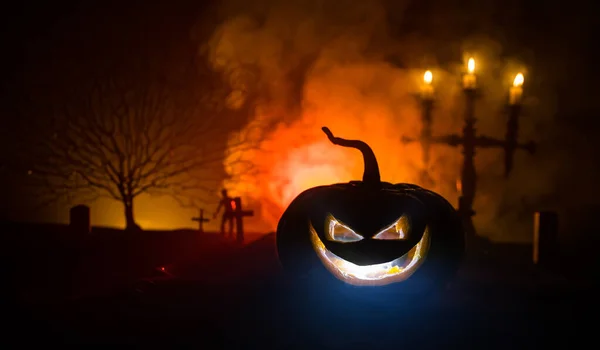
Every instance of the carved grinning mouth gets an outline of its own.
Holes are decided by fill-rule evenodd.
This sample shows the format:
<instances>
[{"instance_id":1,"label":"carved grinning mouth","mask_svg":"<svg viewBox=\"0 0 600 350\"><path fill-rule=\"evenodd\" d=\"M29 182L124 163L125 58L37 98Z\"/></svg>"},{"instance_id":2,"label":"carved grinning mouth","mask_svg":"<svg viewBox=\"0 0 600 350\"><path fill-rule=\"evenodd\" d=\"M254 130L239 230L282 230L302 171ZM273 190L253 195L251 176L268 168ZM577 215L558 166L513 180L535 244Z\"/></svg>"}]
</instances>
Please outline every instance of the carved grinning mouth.
<instances>
[{"instance_id":1,"label":"carved grinning mouth","mask_svg":"<svg viewBox=\"0 0 600 350\"><path fill-rule=\"evenodd\" d=\"M338 256L327 249L321 240L311 224L310 227L311 237L311 241L316 252L323 265L335 276L342 281L352 285L361 286L380 286L403 281L410 277L425 260L425 256L429 246L429 235L428 228L426 228L422 238L409 252L398 258L389 262L365 266L360 266L346 260Z\"/></svg>"}]
</instances>

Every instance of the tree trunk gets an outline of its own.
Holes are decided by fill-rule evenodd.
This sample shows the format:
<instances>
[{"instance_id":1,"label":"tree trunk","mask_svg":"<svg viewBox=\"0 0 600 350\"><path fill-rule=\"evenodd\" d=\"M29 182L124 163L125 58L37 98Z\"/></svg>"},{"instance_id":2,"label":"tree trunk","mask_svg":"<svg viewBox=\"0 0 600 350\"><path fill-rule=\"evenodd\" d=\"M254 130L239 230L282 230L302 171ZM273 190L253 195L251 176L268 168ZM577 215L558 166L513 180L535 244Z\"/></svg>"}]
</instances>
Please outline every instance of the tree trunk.
<instances>
[{"instance_id":1,"label":"tree trunk","mask_svg":"<svg viewBox=\"0 0 600 350\"><path fill-rule=\"evenodd\" d=\"M125 231L139 230L141 228L137 224L134 219L133 206L133 198L128 198L123 201L125 213L126 224Z\"/></svg>"}]
</instances>

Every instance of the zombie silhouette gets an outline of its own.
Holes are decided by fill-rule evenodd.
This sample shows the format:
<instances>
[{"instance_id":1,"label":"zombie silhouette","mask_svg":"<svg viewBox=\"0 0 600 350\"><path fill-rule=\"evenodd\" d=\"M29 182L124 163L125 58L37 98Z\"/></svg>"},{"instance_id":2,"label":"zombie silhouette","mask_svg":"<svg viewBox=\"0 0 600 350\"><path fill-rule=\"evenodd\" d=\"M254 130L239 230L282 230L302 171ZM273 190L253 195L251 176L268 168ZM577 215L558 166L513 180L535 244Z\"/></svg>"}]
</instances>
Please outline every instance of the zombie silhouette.
<instances>
[{"instance_id":1,"label":"zombie silhouette","mask_svg":"<svg viewBox=\"0 0 600 350\"><path fill-rule=\"evenodd\" d=\"M225 225L227 221L229 224L229 228L227 236L233 238L234 220L235 216L234 210L235 210L233 198L229 197L227 190L223 189L221 192L222 196L216 211L213 216L213 219L217 217L222 207L225 209L222 215L221 225L220 227L221 235L225 236Z\"/></svg>"}]
</instances>

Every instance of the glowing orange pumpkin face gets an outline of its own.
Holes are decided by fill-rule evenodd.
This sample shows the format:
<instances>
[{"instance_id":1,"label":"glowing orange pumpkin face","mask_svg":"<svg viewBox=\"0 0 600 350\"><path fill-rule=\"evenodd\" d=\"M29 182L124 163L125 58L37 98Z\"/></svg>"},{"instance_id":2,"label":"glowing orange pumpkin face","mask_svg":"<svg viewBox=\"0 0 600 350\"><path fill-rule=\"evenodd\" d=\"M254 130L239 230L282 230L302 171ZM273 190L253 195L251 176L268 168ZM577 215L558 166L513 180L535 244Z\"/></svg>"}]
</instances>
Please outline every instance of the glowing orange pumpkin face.
<instances>
[{"instance_id":1,"label":"glowing orange pumpkin face","mask_svg":"<svg viewBox=\"0 0 600 350\"><path fill-rule=\"evenodd\" d=\"M339 280L355 286L380 286L405 281L419 270L426 262L449 258L456 260L462 253L464 244L461 225L456 212L447 201L438 195L415 185L380 182L376 159L370 148L364 142L335 138L328 129L323 128L333 143L360 149L365 159L365 174L362 181L311 188L298 196L290 205L280 220L277 231L277 244L280 261L286 270L294 275L301 275L319 266L323 267Z\"/></svg>"},{"instance_id":2,"label":"glowing orange pumpkin face","mask_svg":"<svg viewBox=\"0 0 600 350\"><path fill-rule=\"evenodd\" d=\"M403 216L371 237L366 237L357 233L347 225L341 222L330 214L326 216L324 233L327 238L325 242L321 239L311 223L310 226L310 238L314 249L324 266L339 279L352 285L384 285L405 280L412 275L424 261L429 248L429 234L427 226L421 234L414 235L415 239L409 239L408 235L412 234L408 218ZM415 240L418 240L416 244L412 245Z\"/></svg>"}]
</instances>

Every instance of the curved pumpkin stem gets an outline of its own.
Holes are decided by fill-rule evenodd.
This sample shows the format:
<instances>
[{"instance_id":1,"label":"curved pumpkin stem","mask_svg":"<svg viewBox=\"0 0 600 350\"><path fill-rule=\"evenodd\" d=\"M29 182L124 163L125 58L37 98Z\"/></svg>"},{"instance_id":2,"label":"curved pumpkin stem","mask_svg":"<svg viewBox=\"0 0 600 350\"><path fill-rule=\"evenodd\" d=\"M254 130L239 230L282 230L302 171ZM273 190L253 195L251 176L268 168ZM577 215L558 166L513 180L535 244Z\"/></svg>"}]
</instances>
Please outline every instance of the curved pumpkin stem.
<instances>
[{"instance_id":1,"label":"curved pumpkin stem","mask_svg":"<svg viewBox=\"0 0 600 350\"><path fill-rule=\"evenodd\" d=\"M364 164L363 183L368 185L381 186L381 181L378 163L374 152L368 144L359 140L349 140L337 137L334 136L328 127L322 127L323 132L327 135L329 139L333 144L360 150L363 156Z\"/></svg>"}]
</instances>

